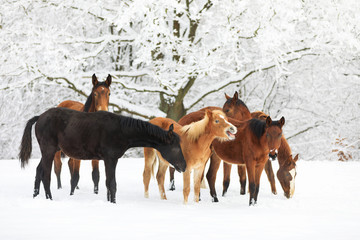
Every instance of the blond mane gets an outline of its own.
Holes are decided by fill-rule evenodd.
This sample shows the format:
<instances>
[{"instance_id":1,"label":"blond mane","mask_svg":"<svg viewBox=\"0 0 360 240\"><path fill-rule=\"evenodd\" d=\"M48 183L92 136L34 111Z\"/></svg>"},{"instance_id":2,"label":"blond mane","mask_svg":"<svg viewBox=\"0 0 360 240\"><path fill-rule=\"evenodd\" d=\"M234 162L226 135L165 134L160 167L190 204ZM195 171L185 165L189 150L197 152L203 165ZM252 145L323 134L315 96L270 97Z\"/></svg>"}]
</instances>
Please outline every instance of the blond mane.
<instances>
[{"instance_id":1,"label":"blond mane","mask_svg":"<svg viewBox=\"0 0 360 240\"><path fill-rule=\"evenodd\" d=\"M196 122L194 122L188 125L186 125L181 128L181 132L185 135L186 135L188 139L192 142L194 142L198 140L201 135L205 132L205 129L207 125L209 122L209 118L206 112L204 118Z\"/></svg>"}]
</instances>

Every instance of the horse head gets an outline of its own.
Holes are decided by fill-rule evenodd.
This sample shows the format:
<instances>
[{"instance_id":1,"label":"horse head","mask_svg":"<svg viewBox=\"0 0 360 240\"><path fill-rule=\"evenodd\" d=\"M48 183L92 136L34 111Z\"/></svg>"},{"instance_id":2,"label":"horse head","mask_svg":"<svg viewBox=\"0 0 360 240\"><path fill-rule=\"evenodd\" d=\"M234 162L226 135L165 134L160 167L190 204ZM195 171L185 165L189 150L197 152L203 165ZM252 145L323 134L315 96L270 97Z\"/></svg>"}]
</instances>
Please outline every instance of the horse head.
<instances>
[{"instance_id":1,"label":"horse head","mask_svg":"<svg viewBox=\"0 0 360 240\"><path fill-rule=\"evenodd\" d=\"M99 82L95 74L93 74L92 79L93 86L92 95L94 107L95 112L96 111L108 111L109 100L110 94L110 90L109 88L111 84L112 80L110 73L107 78L105 82Z\"/></svg>"},{"instance_id":2,"label":"horse head","mask_svg":"<svg viewBox=\"0 0 360 240\"><path fill-rule=\"evenodd\" d=\"M227 116L221 110L217 110L209 111L211 110L206 110L206 114L209 119L209 121L211 128L212 133L220 140L231 140L235 139L235 134L237 133L237 129L234 125L229 122Z\"/></svg>"},{"instance_id":3,"label":"horse head","mask_svg":"<svg viewBox=\"0 0 360 240\"><path fill-rule=\"evenodd\" d=\"M184 172L186 169L186 162L184 157L182 151L180 144L180 139L179 135L174 132L174 128L173 124L171 124L167 133L167 137L166 142L167 144L158 148L163 158L169 162L176 170L180 172Z\"/></svg>"},{"instance_id":4,"label":"horse head","mask_svg":"<svg viewBox=\"0 0 360 240\"><path fill-rule=\"evenodd\" d=\"M232 98L225 93L226 101L224 105L223 106L223 110L225 114L229 117L239 120L246 120L251 119L251 115L249 110L243 101L239 99L237 90L234 94L234 96Z\"/></svg>"},{"instance_id":5,"label":"horse head","mask_svg":"<svg viewBox=\"0 0 360 240\"><path fill-rule=\"evenodd\" d=\"M273 153L277 151L279 148L281 144L282 132L282 128L285 123L285 118L283 117L278 121L272 121L271 117L269 115L266 119L265 124L266 122L265 128L266 138L268 147L270 150L269 154L270 153Z\"/></svg>"},{"instance_id":6,"label":"horse head","mask_svg":"<svg viewBox=\"0 0 360 240\"><path fill-rule=\"evenodd\" d=\"M298 153L293 159L291 154L288 159L284 162L280 164L279 169L277 172L277 177L284 191L284 195L288 198L291 198L293 195L295 190L295 186L296 166L296 162L298 159Z\"/></svg>"}]
</instances>

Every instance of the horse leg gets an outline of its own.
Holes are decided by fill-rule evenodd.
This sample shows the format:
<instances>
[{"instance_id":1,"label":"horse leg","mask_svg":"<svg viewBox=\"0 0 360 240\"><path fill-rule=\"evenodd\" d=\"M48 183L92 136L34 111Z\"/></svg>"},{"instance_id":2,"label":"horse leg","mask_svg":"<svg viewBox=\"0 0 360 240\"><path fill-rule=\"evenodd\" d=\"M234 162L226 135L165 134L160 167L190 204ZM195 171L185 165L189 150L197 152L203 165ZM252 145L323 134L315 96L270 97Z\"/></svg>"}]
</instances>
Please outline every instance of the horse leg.
<instances>
[{"instance_id":1,"label":"horse leg","mask_svg":"<svg viewBox=\"0 0 360 240\"><path fill-rule=\"evenodd\" d=\"M278 194L277 193L275 184L275 180L274 173L272 168L272 164L270 160L271 159L268 159L265 164L265 171L266 173L271 186L271 190L274 195Z\"/></svg>"},{"instance_id":2,"label":"horse leg","mask_svg":"<svg viewBox=\"0 0 360 240\"><path fill-rule=\"evenodd\" d=\"M57 151L55 154L54 159L54 171L57 177L57 188L59 189L63 188L62 187L60 176L62 167L61 155L61 151Z\"/></svg>"},{"instance_id":3,"label":"horse leg","mask_svg":"<svg viewBox=\"0 0 360 240\"><path fill-rule=\"evenodd\" d=\"M220 166L221 160L216 154L214 151L213 152L210 158L210 165L207 173L206 176L209 186L210 190L210 194L213 202L217 202L220 200L218 200L215 187L216 177L217 172Z\"/></svg>"},{"instance_id":4,"label":"horse leg","mask_svg":"<svg viewBox=\"0 0 360 240\"><path fill-rule=\"evenodd\" d=\"M167 199L166 197L164 185L166 171L168 167L168 164L166 164L166 161L161 158L159 153L159 158L160 158L158 171L156 177L158 184L160 195L161 199L165 200Z\"/></svg>"},{"instance_id":5,"label":"horse leg","mask_svg":"<svg viewBox=\"0 0 360 240\"><path fill-rule=\"evenodd\" d=\"M116 159L104 159L105 167L106 178L107 196L107 200L111 202L112 203L116 203L116 180L115 175L116 167L118 160L118 159L114 158Z\"/></svg>"},{"instance_id":6,"label":"horse leg","mask_svg":"<svg viewBox=\"0 0 360 240\"><path fill-rule=\"evenodd\" d=\"M204 171L205 165L201 166L201 167L194 170L194 200L195 202L199 202L200 200L200 188L201 186L202 178Z\"/></svg>"},{"instance_id":7,"label":"horse leg","mask_svg":"<svg viewBox=\"0 0 360 240\"><path fill-rule=\"evenodd\" d=\"M156 153L154 149L150 148L144 148L144 159L145 161L143 174L144 192L144 194L145 198L149 198L149 185L151 178L151 177L153 174L153 166L155 163L156 157Z\"/></svg>"},{"instance_id":8,"label":"horse leg","mask_svg":"<svg viewBox=\"0 0 360 240\"><path fill-rule=\"evenodd\" d=\"M239 164L238 167L238 173L240 181L241 188L240 192L240 195L245 195L246 193L246 166L243 164Z\"/></svg>"},{"instance_id":9,"label":"horse leg","mask_svg":"<svg viewBox=\"0 0 360 240\"><path fill-rule=\"evenodd\" d=\"M171 167L169 169L170 178L170 182L169 189L170 191L174 191L175 189L174 176L175 168Z\"/></svg>"},{"instance_id":10,"label":"horse leg","mask_svg":"<svg viewBox=\"0 0 360 240\"><path fill-rule=\"evenodd\" d=\"M99 160L92 160L92 170L93 168L92 175L92 179L94 183L94 193L97 194L98 194L98 191L99 177L100 179L99 174Z\"/></svg>"},{"instance_id":11,"label":"horse leg","mask_svg":"<svg viewBox=\"0 0 360 240\"><path fill-rule=\"evenodd\" d=\"M255 165L254 161L256 160L254 160L250 162L247 162L246 166L249 182L249 189L250 193L249 206L254 205L256 204L255 195L256 190L255 177Z\"/></svg>"},{"instance_id":12,"label":"horse leg","mask_svg":"<svg viewBox=\"0 0 360 240\"><path fill-rule=\"evenodd\" d=\"M39 196L40 190L40 184L43 178L43 172L42 163L40 162L37 167L36 172L34 187L34 191L33 195L34 199L38 194Z\"/></svg>"},{"instance_id":13,"label":"horse leg","mask_svg":"<svg viewBox=\"0 0 360 240\"><path fill-rule=\"evenodd\" d=\"M46 199L48 199L52 200L52 195L50 190L51 172L52 165L54 157L56 150L51 147L52 146L47 146L47 150L42 150L42 156L38 169L40 165L42 167L39 170L42 176L41 175L41 180L43 183ZM38 180L36 179L35 185L36 185ZM34 192L34 197L35 195L35 190Z\"/></svg>"},{"instance_id":14,"label":"horse leg","mask_svg":"<svg viewBox=\"0 0 360 240\"><path fill-rule=\"evenodd\" d=\"M183 174L183 190L184 204L187 204L188 202L188 198L190 191L190 171L191 170L187 169L186 170Z\"/></svg>"},{"instance_id":15,"label":"horse leg","mask_svg":"<svg viewBox=\"0 0 360 240\"><path fill-rule=\"evenodd\" d=\"M230 182L230 178L232 165L225 162L223 162L223 175L224 173L223 180L223 191L222 196L226 196L225 195L227 192Z\"/></svg>"},{"instance_id":16,"label":"horse leg","mask_svg":"<svg viewBox=\"0 0 360 240\"><path fill-rule=\"evenodd\" d=\"M255 193L254 197L255 203L256 204L259 191L260 181L261 175L264 169L264 166L266 162L262 162L258 164L257 164L255 168Z\"/></svg>"},{"instance_id":17,"label":"horse leg","mask_svg":"<svg viewBox=\"0 0 360 240\"><path fill-rule=\"evenodd\" d=\"M70 180L71 186L71 190L70 195L73 195L76 187L77 187L79 180L79 170L81 161L76 159L70 158L68 162L70 170L71 176L71 182Z\"/></svg>"}]
</instances>

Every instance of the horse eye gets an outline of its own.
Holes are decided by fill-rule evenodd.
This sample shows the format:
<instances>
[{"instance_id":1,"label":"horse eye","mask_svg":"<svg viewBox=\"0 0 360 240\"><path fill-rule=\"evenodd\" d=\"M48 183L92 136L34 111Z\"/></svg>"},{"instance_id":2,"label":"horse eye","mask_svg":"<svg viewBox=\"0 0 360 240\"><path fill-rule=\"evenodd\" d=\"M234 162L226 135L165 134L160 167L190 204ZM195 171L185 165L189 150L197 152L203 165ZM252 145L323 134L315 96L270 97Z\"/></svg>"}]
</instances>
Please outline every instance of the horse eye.
<instances>
[{"instance_id":1,"label":"horse eye","mask_svg":"<svg viewBox=\"0 0 360 240\"><path fill-rule=\"evenodd\" d=\"M215 123L219 123L219 120L215 120Z\"/></svg>"},{"instance_id":2,"label":"horse eye","mask_svg":"<svg viewBox=\"0 0 360 240\"><path fill-rule=\"evenodd\" d=\"M229 112L229 109L226 109L225 112Z\"/></svg>"}]
</instances>

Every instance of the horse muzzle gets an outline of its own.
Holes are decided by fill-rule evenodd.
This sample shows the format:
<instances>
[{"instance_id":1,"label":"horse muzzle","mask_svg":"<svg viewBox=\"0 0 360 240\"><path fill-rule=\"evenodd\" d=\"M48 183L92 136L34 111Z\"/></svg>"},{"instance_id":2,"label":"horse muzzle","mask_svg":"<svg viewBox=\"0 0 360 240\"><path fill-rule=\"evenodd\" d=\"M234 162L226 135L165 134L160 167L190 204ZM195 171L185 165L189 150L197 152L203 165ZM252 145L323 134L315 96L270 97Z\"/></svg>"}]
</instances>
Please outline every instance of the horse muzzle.
<instances>
[{"instance_id":1,"label":"horse muzzle","mask_svg":"<svg viewBox=\"0 0 360 240\"><path fill-rule=\"evenodd\" d=\"M237 137L235 135L237 132L237 128L234 126L229 127L226 131L226 134L229 139L229 140L233 140Z\"/></svg>"}]
</instances>

